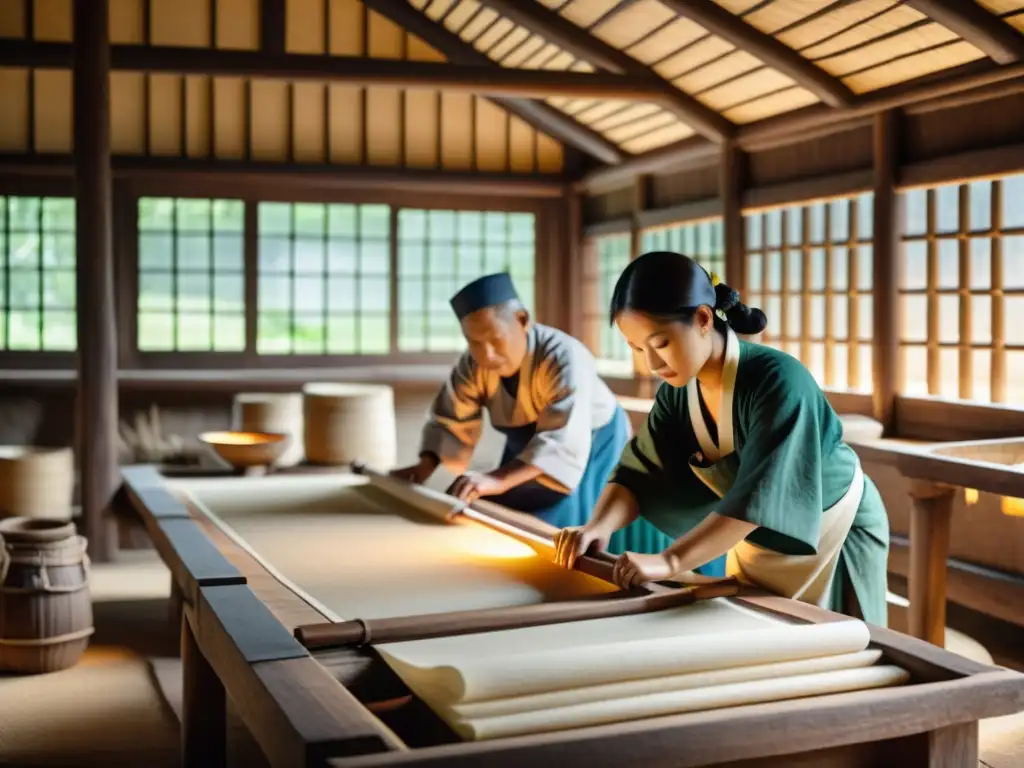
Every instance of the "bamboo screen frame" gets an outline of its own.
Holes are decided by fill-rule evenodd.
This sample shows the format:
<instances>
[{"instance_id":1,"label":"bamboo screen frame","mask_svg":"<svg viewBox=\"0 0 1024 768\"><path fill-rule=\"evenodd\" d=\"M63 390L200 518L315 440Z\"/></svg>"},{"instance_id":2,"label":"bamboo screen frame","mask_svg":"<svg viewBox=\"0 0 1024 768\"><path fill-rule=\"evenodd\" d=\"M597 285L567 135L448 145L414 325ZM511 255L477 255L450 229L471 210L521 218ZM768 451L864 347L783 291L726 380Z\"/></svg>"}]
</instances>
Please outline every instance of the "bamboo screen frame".
<instances>
[{"instance_id":1,"label":"bamboo screen frame","mask_svg":"<svg viewBox=\"0 0 1024 768\"><path fill-rule=\"evenodd\" d=\"M19 352L72 352L77 348L75 218L75 200L66 196L10 194L0 197L0 350ZM31 324L16 339L12 333L12 316L18 312L19 319L34 320L34 343L29 343ZM31 216L25 221L14 215L15 202ZM21 301L22 289L32 297ZM60 294L70 291L67 301L62 301Z\"/></svg>"},{"instance_id":2,"label":"bamboo screen frame","mask_svg":"<svg viewBox=\"0 0 1024 768\"><path fill-rule=\"evenodd\" d=\"M693 259L710 273L714 273L727 283L723 219L719 216L705 219L697 219L644 230L641 236L641 253L658 250L668 250L687 255Z\"/></svg>"},{"instance_id":3,"label":"bamboo screen frame","mask_svg":"<svg viewBox=\"0 0 1024 768\"><path fill-rule=\"evenodd\" d=\"M620 274L632 258L632 238L629 231L586 238L581 254L583 260L581 280L583 315L582 320L583 340L597 359L598 369L601 373L622 376L631 376L634 371L634 354L615 327L610 325L608 314L612 290Z\"/></svg>"},{"instance_id":4,"label":"bamboo screen frame","mask_svg":"<svg viewBox=\"0 0 1024 768\"><path fill-rule=\"evenodd\" d=\"M134 224L130 245L119 259L136 281L130 301L134 331L121 357L134 361L145 355L163 365L190 358L193 365L240 357L248 364L266 363L276 359L287 365L300 361L315 363L370 357L378 359L395 358L400 362L448 361L456 340L449 327L445 344L429 346L401 336L403 313L400 225L402 213L427 213L479 214L484 219L502 216L505 237L500 244L501 264L494 263L498 269L508 266L511 250L528 248L532 258L528 267L512 264L513 275L528 307L536 303L537 251L541 240L539 211L518 205L503 205L484 199L478 207L469 208L472 201L445 200L436 208L410 200L390 201L310 198L290 200L283 198L253 199L230 198L244 205L245 284L242 308L247 328L245 345L236 351L184 349L146 350L138 346L139 282L145 276L139 240L146 233ZM260 344L260 282L269 278L283 279L292 284L301 276L295 265L295 241L305 240L323 247L323 267L313 276L321 279L319 303L306 306L294 294L288 306L279 309L291 317L300 313L324 319L321 343L293 344L287 349L267 349ZM363 271L388 283L386 305L374 314L386 324L383 339L372 345L362 344L359 337L340 344L328 343L327 322L333 311L329 287L331 278L343 277L356 282L355 307L345 309L359 332L359 278ZM387 209L387 233L375 232L374 260L381 262L371 269L361 271L362 241L357 232L339 238L355 248L356 270L334 275L328 268L332 242L329 212L340 209L358 214L366 206ZM260 252L262 239L287 240L288 264L267 274ZM324 230L303 235L296 232L294 211L298 205L326 210ZM291 227L270 233L260 226L260 211L269 205L283 206L290 211ZM421 275L418 290L421 295L433 277L442 278L444 318L453 321L447 301L458 286L459 275ZM139 199L164 198L172 196L148 193L137 196L125 195L118 199L125 215L137 219ZM508 223L513 216L528 217L534 233L529 238L509 236ZM480 247L485 257L491 243L484 232ZM443 311L437 306L427 308L432 319ZM493 259L481 259L480 269L492 266ZM174 199L207 200L185 194ZM219 196L208 200L229 199L229 195ZM466 283L478 274L466 274ZM417 316L422 316L424 309L416 309Z\"/></svg>"},{"instance_id":5,"label":"bamboo screen frame","mask_svg":"<svg viewBox=\"0 0 1024 768\"><path fill-rule=\"evenodd\" d=\"M900 339L901 361L900 392L906 395L931 395L951 399L1019 405L1024 403L1024 174L902 191L902 241L900 272Z\"/></svg>"},{"instance_id":6,"label":"bamboo screen frame","mask_svg":"<svg viewBox=\"0 0 1024 768\"><path fill-rule=\"evenodd\" d=\"M872 392L872 315L873 217L871 192L762 210L745 212L746 238L746 303L763 308L769 320L761 342L786 351L802 361L826 390Z\"/></svg>"}]
</instances>

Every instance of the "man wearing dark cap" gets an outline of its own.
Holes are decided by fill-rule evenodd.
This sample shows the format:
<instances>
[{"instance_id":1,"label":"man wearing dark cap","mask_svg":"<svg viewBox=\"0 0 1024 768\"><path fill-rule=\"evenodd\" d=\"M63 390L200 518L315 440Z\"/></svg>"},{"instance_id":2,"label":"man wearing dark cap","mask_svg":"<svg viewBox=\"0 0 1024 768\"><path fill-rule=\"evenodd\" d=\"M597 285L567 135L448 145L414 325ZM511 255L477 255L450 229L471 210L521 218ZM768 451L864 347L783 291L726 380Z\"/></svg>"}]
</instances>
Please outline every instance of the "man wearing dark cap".
<instances>
[{"instance_id":1,"label":"man wearing dark cap","mask_svg":"<svg viewBox=\"0 0 1024 768\"><path fill-rule=\"evenodd\" d=\"M422 484L440 465L458 476L447 493L469 502L482 497L520 511L531 513L557 527L584 525L630 437L629 419L606 384L599 378L594 357L582 343L559 330L532 322L507 273L483 276L463 288L450 300L468 345L435 399L422 437L419 462L391 474ZM505 435L506 444L500 466L487 474L466 470L481 433L485 408L493 427Z\"/></svg>"}]
</instances>

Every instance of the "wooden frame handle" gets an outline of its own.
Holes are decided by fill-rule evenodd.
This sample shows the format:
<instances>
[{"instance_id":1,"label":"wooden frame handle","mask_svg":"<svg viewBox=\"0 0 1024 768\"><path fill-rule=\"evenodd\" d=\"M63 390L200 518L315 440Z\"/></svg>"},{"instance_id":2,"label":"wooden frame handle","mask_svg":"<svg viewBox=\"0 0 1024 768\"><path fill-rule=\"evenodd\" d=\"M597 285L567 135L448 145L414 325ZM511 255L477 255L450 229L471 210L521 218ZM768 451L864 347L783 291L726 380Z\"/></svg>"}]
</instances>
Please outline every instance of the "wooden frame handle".
<instances>
[{"instance_id":1,"label":"wooden frame handle","mask_svg":"<svg viewBox=\"0 0 1024 768\"><path fill-rule=\"evenodd\" d=\"M741 586L734 578L720 581L699 586L634 596L628 591L601 596L597 598L509 607L365 620L355 620L298 626L294 633L299 642L310 650L356 645L380 644L495 631L652 612L691 604L700 600L738 595Z\"/></svg>"}]
</instances>

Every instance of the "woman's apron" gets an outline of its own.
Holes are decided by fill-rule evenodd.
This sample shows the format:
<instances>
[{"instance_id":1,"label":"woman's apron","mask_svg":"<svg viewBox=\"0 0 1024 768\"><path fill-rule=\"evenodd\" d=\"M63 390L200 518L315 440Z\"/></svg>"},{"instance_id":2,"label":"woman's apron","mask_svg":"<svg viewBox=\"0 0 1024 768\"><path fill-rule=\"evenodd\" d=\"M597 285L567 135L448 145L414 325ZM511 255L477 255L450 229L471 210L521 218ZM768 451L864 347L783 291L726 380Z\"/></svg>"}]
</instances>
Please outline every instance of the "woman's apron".
<instances>
[{"instance_id":1,"label":"woman's apron","mask_svg":"<svg viewBox=\"0 0 1024 768\"><path fill-rule=\"evenodd\" d=\"M785 597L825 607L829 606L832 584L842 547L851 528L864 492L864 477L858 461L853 480L848 490L838 502L823 513L817 551L814 555L785 555L745 541L739 543L728 553L726 567L728 575ZM731 329L727 335L720 407L717 421L719 445L712 440L702 412L697 379L693 379L687 384L688 413L701 450L689 459L690 468L699 479L721 499L733 484L740 466L734 449L733 410L734 390L740 359L739 341Z\"/></svg>"}]
</instances>

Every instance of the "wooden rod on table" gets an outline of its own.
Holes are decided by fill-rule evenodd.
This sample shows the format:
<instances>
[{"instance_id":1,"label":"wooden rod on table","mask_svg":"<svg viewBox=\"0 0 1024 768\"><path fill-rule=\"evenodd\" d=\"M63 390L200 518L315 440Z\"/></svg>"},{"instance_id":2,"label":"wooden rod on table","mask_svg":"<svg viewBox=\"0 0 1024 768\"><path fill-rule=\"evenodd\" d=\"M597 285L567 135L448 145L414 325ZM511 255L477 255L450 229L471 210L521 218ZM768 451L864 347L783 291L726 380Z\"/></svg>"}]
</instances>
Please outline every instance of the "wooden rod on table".
<instances>
[{"instance_id":1,"label":"wooden rod on table","mask_svg":"<svg viewBox=\"0 0 1024 768\"><path fill-rule=\"evenodd\" d=\"M469 521L480 524L530 545L542 555L553 561L556 528L527 515L490 502L480 501L468 504L448 495L379 472L360 463L354 463L350 466L353 472L369 478L374 485L383 491L415 506L435 518L451 523ZM577 559L573 569L610 583L614 583L612 576L615 558L605 553L583 555Z\"/></svg>"},{"instance_id":2,"label":"wooden rod on table","mask_svg":"<svg viewBox=\"0 0 1024 768\"><path fill-rule=\"evenodd\" d=\"M732 578L709 584L634 597L612 595L594 599L411 616L306 625L297 627L294 634L300 643L311 650L342 646L393 643L447 636L461 635L653 612L691 604L701 600L738 595L740 584Z\"/></svg>"}]
</instances>

